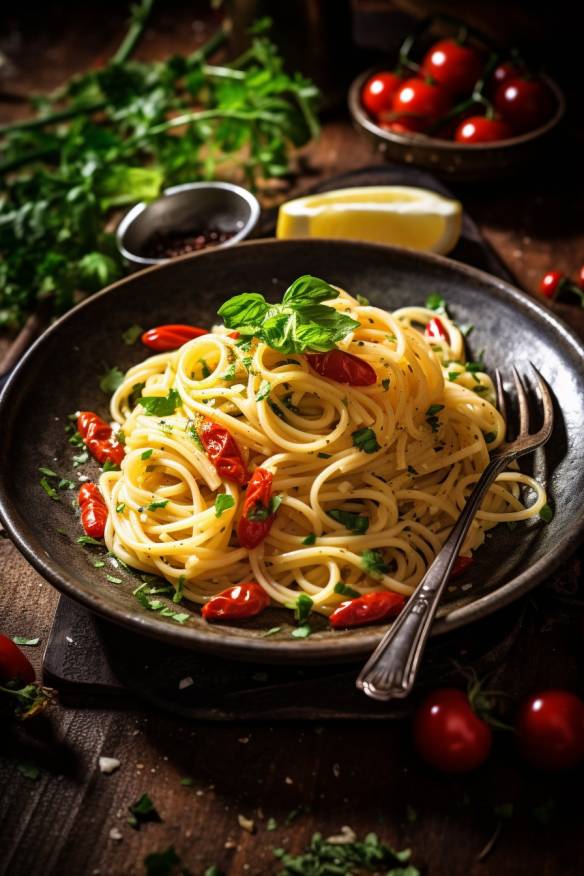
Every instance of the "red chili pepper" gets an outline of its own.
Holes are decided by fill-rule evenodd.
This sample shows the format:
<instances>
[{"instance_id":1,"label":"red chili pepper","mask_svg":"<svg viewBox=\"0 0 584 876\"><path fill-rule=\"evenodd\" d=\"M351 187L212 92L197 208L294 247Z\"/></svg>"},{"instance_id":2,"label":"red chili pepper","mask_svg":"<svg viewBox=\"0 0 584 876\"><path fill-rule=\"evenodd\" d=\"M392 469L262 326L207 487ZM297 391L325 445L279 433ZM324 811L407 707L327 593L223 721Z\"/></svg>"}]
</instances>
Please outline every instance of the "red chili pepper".
<instances>
[{"instance_id":1,"label":"red chili pepper","mask_svg":"<svg viewBox=\"0 0 584 876\"><path fill-rule=\"evenodd\" d=\"M163 352L177 349L187 342L203 335L208 334L208 330L199 327L180 324L169 324L155 327L143 333L141 340L144 345L158 352Z\"/></svg>"},{"instance_id":2,"label":"red chili pepper","mask_svg":"<svg viewBox=\"0 0 584 876\"><path fill-rule=\"evenodd\" d=\"M199 428L199 437L209 457L214 464L219 475L225 479L243 486L248 480L248 473L239 448L235 440L227 429L206 417Z\"/></svg>"},{"instance_id":3,"label":"red chili pepper","mask_svg":"<svg viewBox=\"0 0 584 876\"><path fill-rule=\"evenodd\" d=\"M87 447L97 461L102 464L108 461L119 466L125 455L124 446L113 437L111 426L96 414L92 412L85 411L78 414L77 428Z\"/></svg>"},{"instance_id":4,"label":"red chili pepper","mask_svg":"<svg viewBox=\"0 0 584 876\"><path fill-rule=\"evenodd\" d=\"M565 275L559 271L550 271L542 276L539 286L539 291L545 298L554 299L561 285L565 278Z\"/></svg>"},{"instance_id":5,"label":"red chili pepper","mask_svg":"<svg viewBox=\"0 0 584 876\"><path fill-rule=\"evenodd\" d=\"M228 336L231 338L236 340L240 338L240 332L238 331L232 331L234 332L230 332Z\"/></svg>"},{"instance_id":6,"label":"red chili pepper","mask_svg":"<svg viewBox=\"0 0 584 876\"><path fill-rule=\"evenodd\" d=\"M397 616L403 607L405 600L402 595L389 591L374 591L342 603L334 610L329 619L332 627L336 629L357 626L389 620Z\"/></svg>"},{"instance_id":7,"label":"red chili pepper","mask_svg":"<svg viewBox=\"0 0 584 876\"><path fill-rule=\"evenodd\" d=\"M227 589L212 598L202 607L202 617L208 621L215 621L239 619L255 616L261 612L269 605L270 599L264 589L258 584L254 582L244 582Z\"/></svg>"},{"instance_id":8,"label":"red chili pepper","mask_svg":"<svg viewBox=\"0 0 584 876\"><path fill-rule=\"evenodd\" d=\"M424 335L429 338L440 339L448 341L449 337L447 332L442 322L438 317L434 317L426 324Z\"/></svg>"},{"instance_id":9,"label":"red chili pepper","mask_svg":"<svg viewBox=\"0 0 584 876\"><path fill-rule=\"evenodd\" d=\"M453 565L451 573L451 577L454 577L460 575L470 566L474 563L474 558L470 557L458 556L455 561Z\"/></svg>"},{"instance_id":10,"label":"red chili pepper","mask_svg":"<svg viewBox=\"0 0 584 876\"><path fill-rule=\"evenodd\" d=\"M81 519L84 530L87 535L96 538L102 538L104 534L108 513L104 500L97 486L93 483L88 482L82 485L79 491L78 497L78 501L81 513Z\"/></svg>"},{"instance_id":11,"label":"red chili pepper","mask_svg":"<svg viewBox=\"0 0 584 876\"><path fill-rule=\"evenodd\" d=\"M10 681L19 681L26 684L30 684L34 682L35 678L35 671L28 659L18 646L8 637L0 634L0 685Z\"/></svg>"},{"instance_id":12,"label":"red chili pepper","mask_svg":"<svg viewBox=\"0 0 584 876\"><path fill-rule=\"evenodd\" d=\"M307 354L308 363L319 375L340 383L355 386L365 386L375 384L377 379L375 370L367 362L352 354L337 349L324 353Z\"/></svg>"},{"instance_id":13,"label":"red chili pepper","mask_svg":"<svg viewBox=\"0 0 584 876\"><path fill-rule=\"evenodd\" d=\"M258 546L268 534L274 519L274 514L270 511L273 475L268 471L260 467L255 470L248 484L241 517L238 526L238 534L240 545L248 549L252 549Z\"/></svg>"}]
</instances>

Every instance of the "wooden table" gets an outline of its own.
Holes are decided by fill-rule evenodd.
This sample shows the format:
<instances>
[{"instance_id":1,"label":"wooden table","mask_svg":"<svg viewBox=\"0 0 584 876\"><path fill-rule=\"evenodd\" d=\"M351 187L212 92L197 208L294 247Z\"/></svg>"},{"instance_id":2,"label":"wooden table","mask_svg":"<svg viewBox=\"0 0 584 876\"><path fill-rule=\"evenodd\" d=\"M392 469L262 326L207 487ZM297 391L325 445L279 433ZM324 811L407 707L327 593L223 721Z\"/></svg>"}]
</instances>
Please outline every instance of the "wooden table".
<instances>
[{"instance_id":1,"label":"wooden table","mask_svg":"<svg viewBox=\"0 0 584 876\"><path fill-rule=\"evenodd\" d=\"M347 824L360 835L373 830L397 847L412 846L414 862L428 873L467 876L487 874L568 874L581 872L581 809L582 769L564 777L541 777L518 763L511 738L501 734L488 766L468 778L444 777L421 765L411 750L409 721L367 725L363 723L195 724L149 709L88 705L76 708L56 707L27 726L0 726L0 873L12 876L63 874L141 874L144 855L174 846L193 875L215 864L226 874L270 874L278 871L272 847L301 851L316 829L328 837ZM460 192L465 205L522 287L534 293L540 273L552 267L575 272L584 255L584 231L578 194L564 171L525 180ZM502 678L507 690L526 690L542 685L567 686L582 690L582 625L579 644L558 607L557 587L533 600L524 620L524 629ZM17 74L1 82L3 90L22 93L52 88L73 71L84 69L115 45L121 23L118 12L102 27L86 27L81 40L77 21L62 14L49 39L42 26L22 25L34 35L34 50L51 63L33 65L25 51L10 53ZM0 618L3 632L40 636L41 647L26 650L38 668L58 596L4 539L0 543ZM297 181L297 188L317 179L377 161L373 148L359 138L342 113L326 121L320 142L307 151L311 174ZM159 15L140 52L145 58L193 48L192 14ZM145 792L150 794L162 819L135 832L127 825L127 807ZM121 768L109 776L98 771L97 758L102 755L119 759ZM576 327L584 328L583 313L564 306L560 314ZM494 807L513 802L514 815L508 819L497 816ZM27 761L41 768L35 780L22 774ZM24 112L17 104L3 104L5 118ZM497 832L496 842L484 862L477 857ZM253 834L241 826L239 816L254 821ZM577 566L570 565L571 586L578 588ZM277 830L267 830L270 817L277 821Z\"/></svg>"}]
</instances>

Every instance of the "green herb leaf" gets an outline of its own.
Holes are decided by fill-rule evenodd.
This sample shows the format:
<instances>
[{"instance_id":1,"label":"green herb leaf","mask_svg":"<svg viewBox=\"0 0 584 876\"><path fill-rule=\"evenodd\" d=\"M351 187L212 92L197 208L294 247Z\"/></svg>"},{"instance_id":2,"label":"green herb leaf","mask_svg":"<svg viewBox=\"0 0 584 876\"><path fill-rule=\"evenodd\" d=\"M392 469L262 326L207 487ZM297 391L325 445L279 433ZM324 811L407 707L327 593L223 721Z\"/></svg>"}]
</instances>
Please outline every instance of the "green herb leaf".
<instances>
[{"instance_id":1,"label":"green herb leaf","mask_svg":"<svg viewBox=\"0 0 584 876\"><path fill-rule=\"evenodd\" d=\"M144 331L142 327L136 324L133 324L127 329L122 333L122 339L125 345L130 346L134 345L140 336Z\"/></svg>"},{"instance_id":2,"label":"green herb leaf","mask_svg":"<svg viewBox=\"0 0 584 876\"><path fill-rule=\"evenodd\" d=\"M139 398L139 402L147 414L160 417L168 416L172 415L175 411L182 403L179 392L174 389L170 389L168 396L147 396Z\"/></svg>"},{"instance_id":3,"label":"green herb leaf","mask_svg":"<svg viewBox=\"0 0 584 876\"><path fill-rule=\"evenodd\" d=\"M352 433L353 445L360 450L368 454L374 453L380 449L374 430L370 428L362 428Z\"/></svg>"},{"instance_id":4,"label":"green herb leaf","mask_svg":"<svg viewBox=\"0 0 584 876\"><path fill-rule=\"evenodd\" d=\"M22 646L35 646L39 644L40 638L38 637L30 638L23 636L17 636L12 637L12 641L16 644Z\"/></svg>"},{"instance_id":5,"label":"green herb leaf","mask_svg":"<svg viewBox=\"0 0 584 876\"><path fill-rule=\"evenodd\" d=\"M315 533L311 533L305 537L302 541L302 544L309 546L314 544L316 540L316 535Z\"/></svg>"},{"instance_id":6,"label":"green herb leaf","mask_svg":"<svg viewBox=\"0 0 584 876\"><path fill-rule=\"evenodd\" d=\"M76 468L87 463L89 460L89 453L87 449L83 449L78 455L73 455L72 460L73 458L73 464L74 468Z\"/></svg>"},{"instance_id":7,"label":"green herb leaf","mask_svg":"<svg viewBox=\"0 0 584 876\"><path fill-rule=\"evenodd\" d=\"M263 638L264 637L268 637L273 635L281 631L281 627L277 626L269 629L261 634Z\"/></svg>"},{"instance_id":8,"label":"green herb leaf","mask_svg":"<svg viewBox=\"0 0 584 876\"><path fill-rule=\"evenodd\" d=\"M334 592L341 595L344 595L352 599L360 597L362 594L358 591L350 587L340 580L334 587Z\"/></svg>"},{"instance_id":9,"label":"green herb leaf","mask_svg":"<svg viewBox=\"0 0 584 876\"><path fill-rule=\"evenodd\" d=\"M264 380L261 384L258 392L256 396L256 401L260 401L268 398L271 392L272 387L270 381Z\"/></svg>"},{"instance_id":10,"label":"green herb leaf","mask_svg":"<svg viewBox=\"0 0 584 876\"><path fill-rule=\"evenodd\" d=\"M41 486L48 496L55 501L59 501L59 496L57 491L48 481L47 477L42 477L39 482Z\"/></svg>"},{"instance_id":11,"label":"green herb leaf","mask_svg":"<svg viewBox=\"0 0 584 876\"><path fill-rule=\"evenodd\" d=\"M323 452L318 452L317 455L318 458L328 459L332 458L332 454L327 453Z\"/></svg>"},{"instance_id":12,"label":"green herb leaf","mask_svg":"<svg viewBox=\"0 0 584 876\"><path fill-rule=\"evenodd\" d=\"M122 579L111 575L110 574L106 574L106 579L111 583L116 584L120 584L122 583Z\"/></svg>"},{"instance_id":13,"label":"green herb leaf","mask_svg":"<svg viewBox=\"0 0 584 876\"><path fill-rule=\"evenodd\" d=\"M442 404L432 404L427 410L425 414L426 418L433 417L446 407Z\"/></svg>"},{"instance_id":14,"label":"green herb leaf","mask_svg":"<svg viewBox=\"0 0 584 876\"><path fill-rule=\"evenodd\" d=\"M370 302L368 298L358 293L355 297L359 304L359 305L364 306L369 306Z\"/></svg>"},{"instance_id":15,"label":"green herb leaf","mask_svg":"<svg viewBox=\"0 0 584 876\"><path fill-rule=\"evenodd\" d=\"M445 301L438 293L434 293L427 297L425 304L426 308L433 310L439 313L446 313L446 306Z\"/></svg>"},{"instance_id":16,"label":"green herb leaf","mask_svg":"<svg viewBox=\"0 0 584 876\"><path fill-rule=\"evenodd\" d=\"M184 588L186 581L185 575L180 575L177 581L177 586L172 599L173 604L178 604L182 601L184 594Z\"/></svg>"},{"instance_id":17,"label":"green herb leaf","mask_svg":"<svg viewBox=\"0 0 584 876\"><path fill-rule=\"evenodd\" d=\"M24 777L33 781L37 781L40 775L40 771L39 767L32 763L28 761L24 761L17 764L17 769Z\"/></svg>"},{"instance_id":18,"label":"green herb leaf","mask_svg":"<svg viewBox=\"0 0 584 876\"><path fill-rule=\"evenodd\" d=\"M273 850L275 857L279 859L282 868L280 876L299 876L304 873L308 876L322 876L336 874L343 876L367 872L383 873L387 876L420 876L419 870L412 865L400 866L409 860L411 853L409 849L398 851L380 841L375 834L370 833L362 840L345 839L341 842L326 841L319 833L315 833L308 847L298 855L289 854L282 848Z\"/></svg>"},{"instance_id":19,"label":"green herb leaf","mask_svg":"<svg viewBox=\"0 0 584 876\"><path fill-rule=\"evenodd\" d=\"M116 513L120 514L123 513L126 507L126 503L118 503L116 506Z\"/></svg>"},{"instance_id":20,"label":"green herb leaf","mask_svg":"<svg viewBox=\"0 0 584 876\"><path fill-rule=\"evenodd\" d=\"M230 495L225 493L221 493L216 496L215 501L215 516L219 517L227 510L234 507L235 503L234 498Z\"/></svg>"},{"instance_id":21,"label":"green herb leaf","mask_svg":"<svg viewBox=\"0 0 584 876\"><path fill-rule=\"evenodd\" d=\"M539 510L539 517L546 523L550 523L554 516L554 512L548 502Z\"/></svg>"},{"instance_id":22,"label":"green herb leaf","mask_svg":"<svg viewBox=\"0 0 584 876\"><path fill-rule=\"evenodd\" d=\"M106 459L102 467L103 472L116 471L120 471L120 466L116 463L109 459Z\"/></svg>"},{"instance_id":23,"label":"green herb leaf","mask_svg":"<svg viewBox=\"0 0 584 876\"><path fill-rule=\"evenodd\" d=\"M160 500L151 502L146 508L147 511L154 511L160 509L165 508L169 502L168 498L167 500Z\"/></svg>"},{"instance_id":24,"label":"green herb leaf","mask_svg":"<svg viewBox=\"0 0 584 876\"><path fill-rule=\"evenodd\" d=\"M314 604L311 597L304 593L300 593L297 598L294 605L294 616L297 623L302 624L305 622L312 610Z\"/></svg>"},{"instance_id":25,"label":"green herb leaf","mask_svg":"<svg viewBox=\"0 0 584 876\"><path fill-rule=\"evenodd\" d=\"M330 517L344 526L354 534L359 535L366 533L369 527L369 517L341 509L329 509L326 513Z\"/></svg>"},{"instance_id":26,"label":"green herb leaf","mask_svg":"<svg viewBox=\"0 0 584 876\"><path fill-rule=\"evenodd\" d=\"M303 624L292 631L292 637L297 638L305 638L309 636L312 632L311 626L307 624Z\"/></svg>"},{"instance_id":27,"label":"green herb leaf","mask_svg":"<svg viewBox=\"0 0 584 876\"><path fill-rule=\"evenodd\" d=\"M145 793L135 802L128 807L130 814L128 820L128 824L133 828L138 830L141 824L150 821L156 821L160 823L161 819L150 797Z\"/></svg>"},{"instance_id":28,"label":"green herb leaf","mask_svg":"<svg viewBox=\"0 0 584 876\"><path fill-rule=\"evenodd\" d=\"M75 540L77 544L87 545L91 545L103 547L103 540L98 540L90 536L86 535L82 535Z\"/></svg>"},{"instance_id":29,"label":"green herb leaf","mask_svg":"<svg viewBox=\"0 0 584 876\"><path fill-rule=\"evenodd\" d=\"M151 457L153 453L153 449L150 449L143 451L140 458L143 460L147 460Z\"/></svg>"},{"instance_id":30,"label":"green herb leaf","mask_svg":"<svg viewBox=\"0 0 584 876\"><path fill-rule=\"evenodd\" d=\"M267 821L266 826L266 830L269 831L274 831L276 830L278 825L276 821L273 817L269 817Z\"/></svg>"},{"instance_id":31,"label":"green herb leaf","mask_svg":"<svg viewBox=\"0 0 584 876\"><path fill-rule=\"evenodd\" d=\"M115 366L108 370L100 377L99 384L100 389L106 394L111 395L116 391L123 382L125 377L124 373L116 366Z\"/></svg>"},{"instance_id":32,"label":"green herb leaf","mask_svg":"<svg viewBox=\"0 0 584 876\"><path fill-rule=\"evenodd\" d=\"M389 566L384 562L383 557L380 551L367 549L361 553L361 565L365 572L372 577L377 578L381 577L389 571Z\"/></svg>"},{"instance_id":33,"label":"green herb leaf","mask_svg":"<svg viewBox=\"0 0 584 876\"><path fill-rule=\"evenodd\" d=\"M390 380L391 379L387 378L381 381L381 386L382 384L383 391L387 392L390 386Z\"/></svg>"},{"instance_id":34,"label":"green herb leaf","mask_svg":"<svg viewBox=\"0 0 584 876\"><path fill-rule=\"evenodd\" d=\"M151 853L144 858L144 864L146 876L171 876L176 866L182 863L181 859L176 852L174 846L169 846L165 851Z\"/></svg>"},{"instance_id":35,"label":"green herb leaf","mask_svg":"<svg viewBox=\"0 0 584 876\"><path fill-rule=\"evenodd\" d=\"M38 470L39 472L47 477L57 478L60 477L59 475L52 470L46 467L39 467Z\"/></svg>"}]
</instances>

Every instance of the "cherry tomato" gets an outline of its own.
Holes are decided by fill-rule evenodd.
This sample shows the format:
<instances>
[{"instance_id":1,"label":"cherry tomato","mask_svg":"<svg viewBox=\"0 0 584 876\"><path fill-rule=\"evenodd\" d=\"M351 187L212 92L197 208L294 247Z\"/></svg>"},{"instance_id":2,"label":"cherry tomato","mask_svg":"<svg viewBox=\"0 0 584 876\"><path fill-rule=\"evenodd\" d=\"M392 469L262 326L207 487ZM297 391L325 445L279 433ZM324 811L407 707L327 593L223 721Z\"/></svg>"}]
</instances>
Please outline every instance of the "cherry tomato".
<instances>
[{"instance_id":1,"label":"cherry tomato","mask_svg":"<svg viewBox=\"0 0 584 876\"><path fill-rule=\"evenodd\" d=\"M483 65L483 56L477 49L463 44L453 39L445 39L438 42L429 49L423 60L421 68L422 73L433 78L436 82L445 87L455 94L460 94L471 92L481 73Z\"/></svg>"},{"instance_id":2,"label":"cherry tomato","mask_svg":"<svg viewBox=\"0 0 584 876\"><path fill-rule=\"evenodd\" d=\"M268 534L274 519L274 515L271 509L272 485L273 477L271 473L265 469L259 467L254 472L248 484L241 517L238 526L238 537L241 546L250 549L257 547Z\"/></svg>"},{"instance_id":3,"label":"cherry tomato","mask_svg":"<svg viewBox=\"0 0 584 876\"><path fill-rule=\"evenodd\" d=\"M492 119L482 116L473 116L460 123L455 132L454 137L456 142L468 144L494 142L507 139L512 136L512 131L509 125L502 120L496 119Z\"/></svg>"},{"instance_id":4,"label":"cherry tomato","mask_svg":"<svg viewBox=\"0 0 584 876\"><path fill-rule=\"evenodd\" d=\"M562 282L565 278L565 276L562 272L556 271L550 271L542 276L539 286L539 291L545 298L553 299L558 291Z\"/></svg>"},{"instance_id":5,"label":"cherry tomato","mask_svg":"<svg viewBox=\"0 0 584 876\"><path fill-rule=\"evenodd\" d=\"M361 98L363 105L368 112L375 116L391 109L393 96L403 81L396 73L384 71L374 75L365 84L361 93Z\"/></svg>"},{"instance_id":6,"label":"cherry tomato","mask_svg":"<svg viewBox=\"0 0 584 876\"><path fill-rule=\"evenodd\" d=\"M451 577L454 577L460 575L469 567L474 563L474 558L470 557L458 556L455 561L452 568L451 573Z\"/></svg>"},{"instance_id":7,"label":"cherry tomato","mask_svg":"<svg viewBox=\"0 0 584 876\"><path fill-rule=\"evenodd\" d=\"M239 619L255 616L263 611L270 603L269 596L261 586L254 582L244 582L227 589L209 599L202 609L202 617L208 621L215 621Z\"/></svg>"},{"instance_id":8,"label":"cherry tomato","mask_svg":"<svg viewBox=\"0 0 584 876\"><path fill-rule=\"evenodd\" d=\"M227 429L206 417L199 428L199 437L209 457L213 463L220 477L243 486L248 480L248 473L239 448L235 440Z\"/></svg>"},{"instance_id":9,"label":"cherry tomato","mask_svg":"<svg viewBox=\"0 0 584 876\"><path fill-rule=\"evenodd\" d=\"M569 768L574 766L584 759L584 703L577 695L565 690L554 689L544 691L529 698L520 708L515 726L520 751L529 762L538 767L550 770Z\"/></svg>"},{"instance_id":10,"label":"cherry tomato","mask_svg":"<svg viewBox=\"0 0 584 876\"><path fill-rule=\"evenodd\" d=\"M29 660L15 643L11 639L4 635L0 634L0 684L4 684L7 682L17 680L25 684L31 684L35 678L35 672Z\"/></svg>"},{"instance_id":11,"label":"cherry tomato","mask_svg":"<svg viewBox=\"0 0 584 876\"><path fill-rule=\"evenodd\" d=\"M168 351L177 349L187 342L203 335L208 334L208 330L199 327L180 324L169 324L152 328L142 334L141 339L143 344L153 350L160 352Z\"/></svg>"},{"instance_id":12,"label":"cherry tomato","mask_svg":"<svg viewBox=\"0 0 584 876\"><path fill-rule=\"evenodd\" d=\"M340 350L335 349L324 353L307 354L307 359L310 367L320 375L339 383L355 386L375 385L377 378L375 370L364 360L354 355Z\"/></svg>"},{"instance_id":13,"label":"cherry tomato","mask_svg":"<svg viewBox=\"0 0 584 876\"><path fill-rule=\"evenodd\" d=\"M423 119L413 115L402 115L391 121L380 121L379 126L385 130L389 130L394 132L403 134L416 133L424 133L428 127L428 123Z\"/></svg>"},{"instance_id":14,"label":"cherry tomato","mask_svg":"<svg viewBox=\"0 0 584 876\"><path fill-rule=\"evenodd\" d=\"M88 411L78 413L77 428L87 447L97 461L101 464L109 462L119 466L125 455L124 447L113 435L111 426L96 414Z\"/></svg>"},{"instance_id":15,"label":"cherry tomato","mask_svg":"<svg viewBox=\"0 0 584 876\"><path fill-rule=\"evenodd\" d=\"M426 324L424 333L426 337L436 339L449 340L448 334L442 322L438 317L434 317Z\"/></svg>"},{"instance_id":16,"label":"cherry tomato","mask_svg":"<svg viewBox=\"0 0 584 876\"><path fill-rule=\"evenodd\" d=\"M104 534L108 513L107 508L98 487L93 483L88 482L82 485L79 491L78 498L78 503L80 508L82 525L86 534L94 538L102 538Z\"/></svg>"},{"instance_id":17,"label":"cherry tomato","mask_svg":"<svg viewBox=\"0 0 584 876\"><path fill-rule=\"evenodd\" d=\"M456 689L444 688L435 690L428 695L416 710L413 727L415 747L423 759L434 767L445 772L466 772L477 768L486 761L492 747L492 730L473 710L465 693Z\"/></svg>"},{"instance_id":18,"label":"cherry tomato","mask_svg":"<svg viewBox=\"0 0 584 876\"><path fill-rule=\"evenodd\" d=\"M497 65L491 76L489 84L489 93L493 96L501 85L505 84L512 80L521 77L522 71L517 65L510 61L506 61Z\"/></svg>"},{"instance_id":19,"label":"cherry tomato","mask_svg":"<svg viewBox=\"0 0 584 876\"><path fill-rule=\"evenodd\" d=\"M539 127L551 116L553 109L553 97L546 85L538 79L515 78L503 83L497 90L494 99L494 105L497 111L512 127L516 132L525 132Z\"/></svg>"},{"instance_id":20,"label":"cherry tomato","mask_svg":"<svg viewBox=\"0 0 584 876\"><path fill-rule=\"evenodd\" d=\"M359 626L372 623L387 621L397 616L403 607L405 600L402 595L389 591L374 591L341 603L332 613L329 618L331 626L336 629Z\"/></svg>"},{"instance_id":21,"label":"cherry tomato","mask_svg":"<svg viewBox=\"0 0 584 876\"><path fill-rule=\"evenodd\" d=\"M432 83L420 78L413 78L405 81L395 95L392 105L393 112L425 118L429 125L436 122L451 108L452 98L449 92L441 85Z\"/></svg>"}]
</instances>

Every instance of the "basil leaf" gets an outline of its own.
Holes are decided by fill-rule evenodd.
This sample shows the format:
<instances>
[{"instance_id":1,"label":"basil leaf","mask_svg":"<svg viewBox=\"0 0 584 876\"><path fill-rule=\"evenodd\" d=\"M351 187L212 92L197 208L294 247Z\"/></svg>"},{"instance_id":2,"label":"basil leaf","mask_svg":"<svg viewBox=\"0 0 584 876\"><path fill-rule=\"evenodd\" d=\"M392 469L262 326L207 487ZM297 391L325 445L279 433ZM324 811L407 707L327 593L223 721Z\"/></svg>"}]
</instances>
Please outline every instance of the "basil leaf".
<instances>
[{"instance_id":1,"label":"basil leaf","mask_svg":"<svg viewBox=\"0 0 584 876\"><path fill-rule=\"evenodd\" d=\"M369 517L341 509L331 509L326 512L330 517L344 526L354 534L358 535L366 533L369 527Z\"/></svg>"},{"instance_id":2,"label":"basil leaf","mask_svg":"<svg viewBox=\"0 0 584 876\"><path fill-rule=\"evenodd\" d=\"M325 281L319 278L309 275L303 275L293 282L286 291L283 297L283 304L317 303L338 297L338 291Z\"/></svg>"},{"instance_id":3,"label":"basil leaf","mask_svg":"<svg viewBox=\"0 0 584 876\"><path fill-rule=\"evenodd\" d=\"M362 552L361 559L361 565L365 572L372 577L378 578L389 571L389 567L384 561L381 552L376 550L366 550Z\"/></svg>"},{"instance_id":4,"label":"basil leaf","mask_svg":"<svg viewBox=\"0 0 584 876\"><path fill-rule=\"evenodd\" d=\"M439 313L446 313L446 304L444 299L437 293L434 293L427 297L425 304L426 308L433 310Z\"/></svg>"},{"instance_id":5,"label":"basil leaf","mask_svg":"<svg viewBox=\"0 0 584 876\"><path fill-rule=\"evenodd\" d=\"M315 533L311 533L305 537L302 541L302 544L309 546L314 544L316 540L316 535Z\"/></svg>"},{"instance_id":6,"label":"basil leaf","mask_svg":"<svg viewBox=\"0 0 584 876\"><path fill-rule=\"evenodd\" d=\"M218 313L228 328L237 328L241 333L252 334L258 333L261 329L263 321L269 309L269 306L262 294L256 293L244 293L230 298L219 308Z\"/></svg>"},{"instance_id":7,"label":"basil leaf","mask_svg":"<svg viewBox=\"0 0 584 876\"><path fill-rule=\"evenodd\" d=\"M147 450L146 450L142 453L140 458L143 460L147 460L151 457L153 453L153 449L149 449Z\"/></svg>"},{"instance_id":8,"label":"basil leaf","mask_svg":"<svg viewBox=\"0 0 584 876\"><path fill-rule=\"evenodd\" d=\"M170 389L168 396L141 397L137 399L148 415L161 416L165 416L172 415L181 404L181 400L179 392L174 389Z\"/></svg>"},{"instance_id":9,"label":"basil leaf","mask_svg":"<svg viewBox=\"0 0 584 876\"><path fill-rule=\"evenodd\" d=\"M215 515L218 519L224 511L234 507L235 503L234 498L230 495L226 493L221 493L216 496L215 501Z\"/></svg>"}]
</instances>

